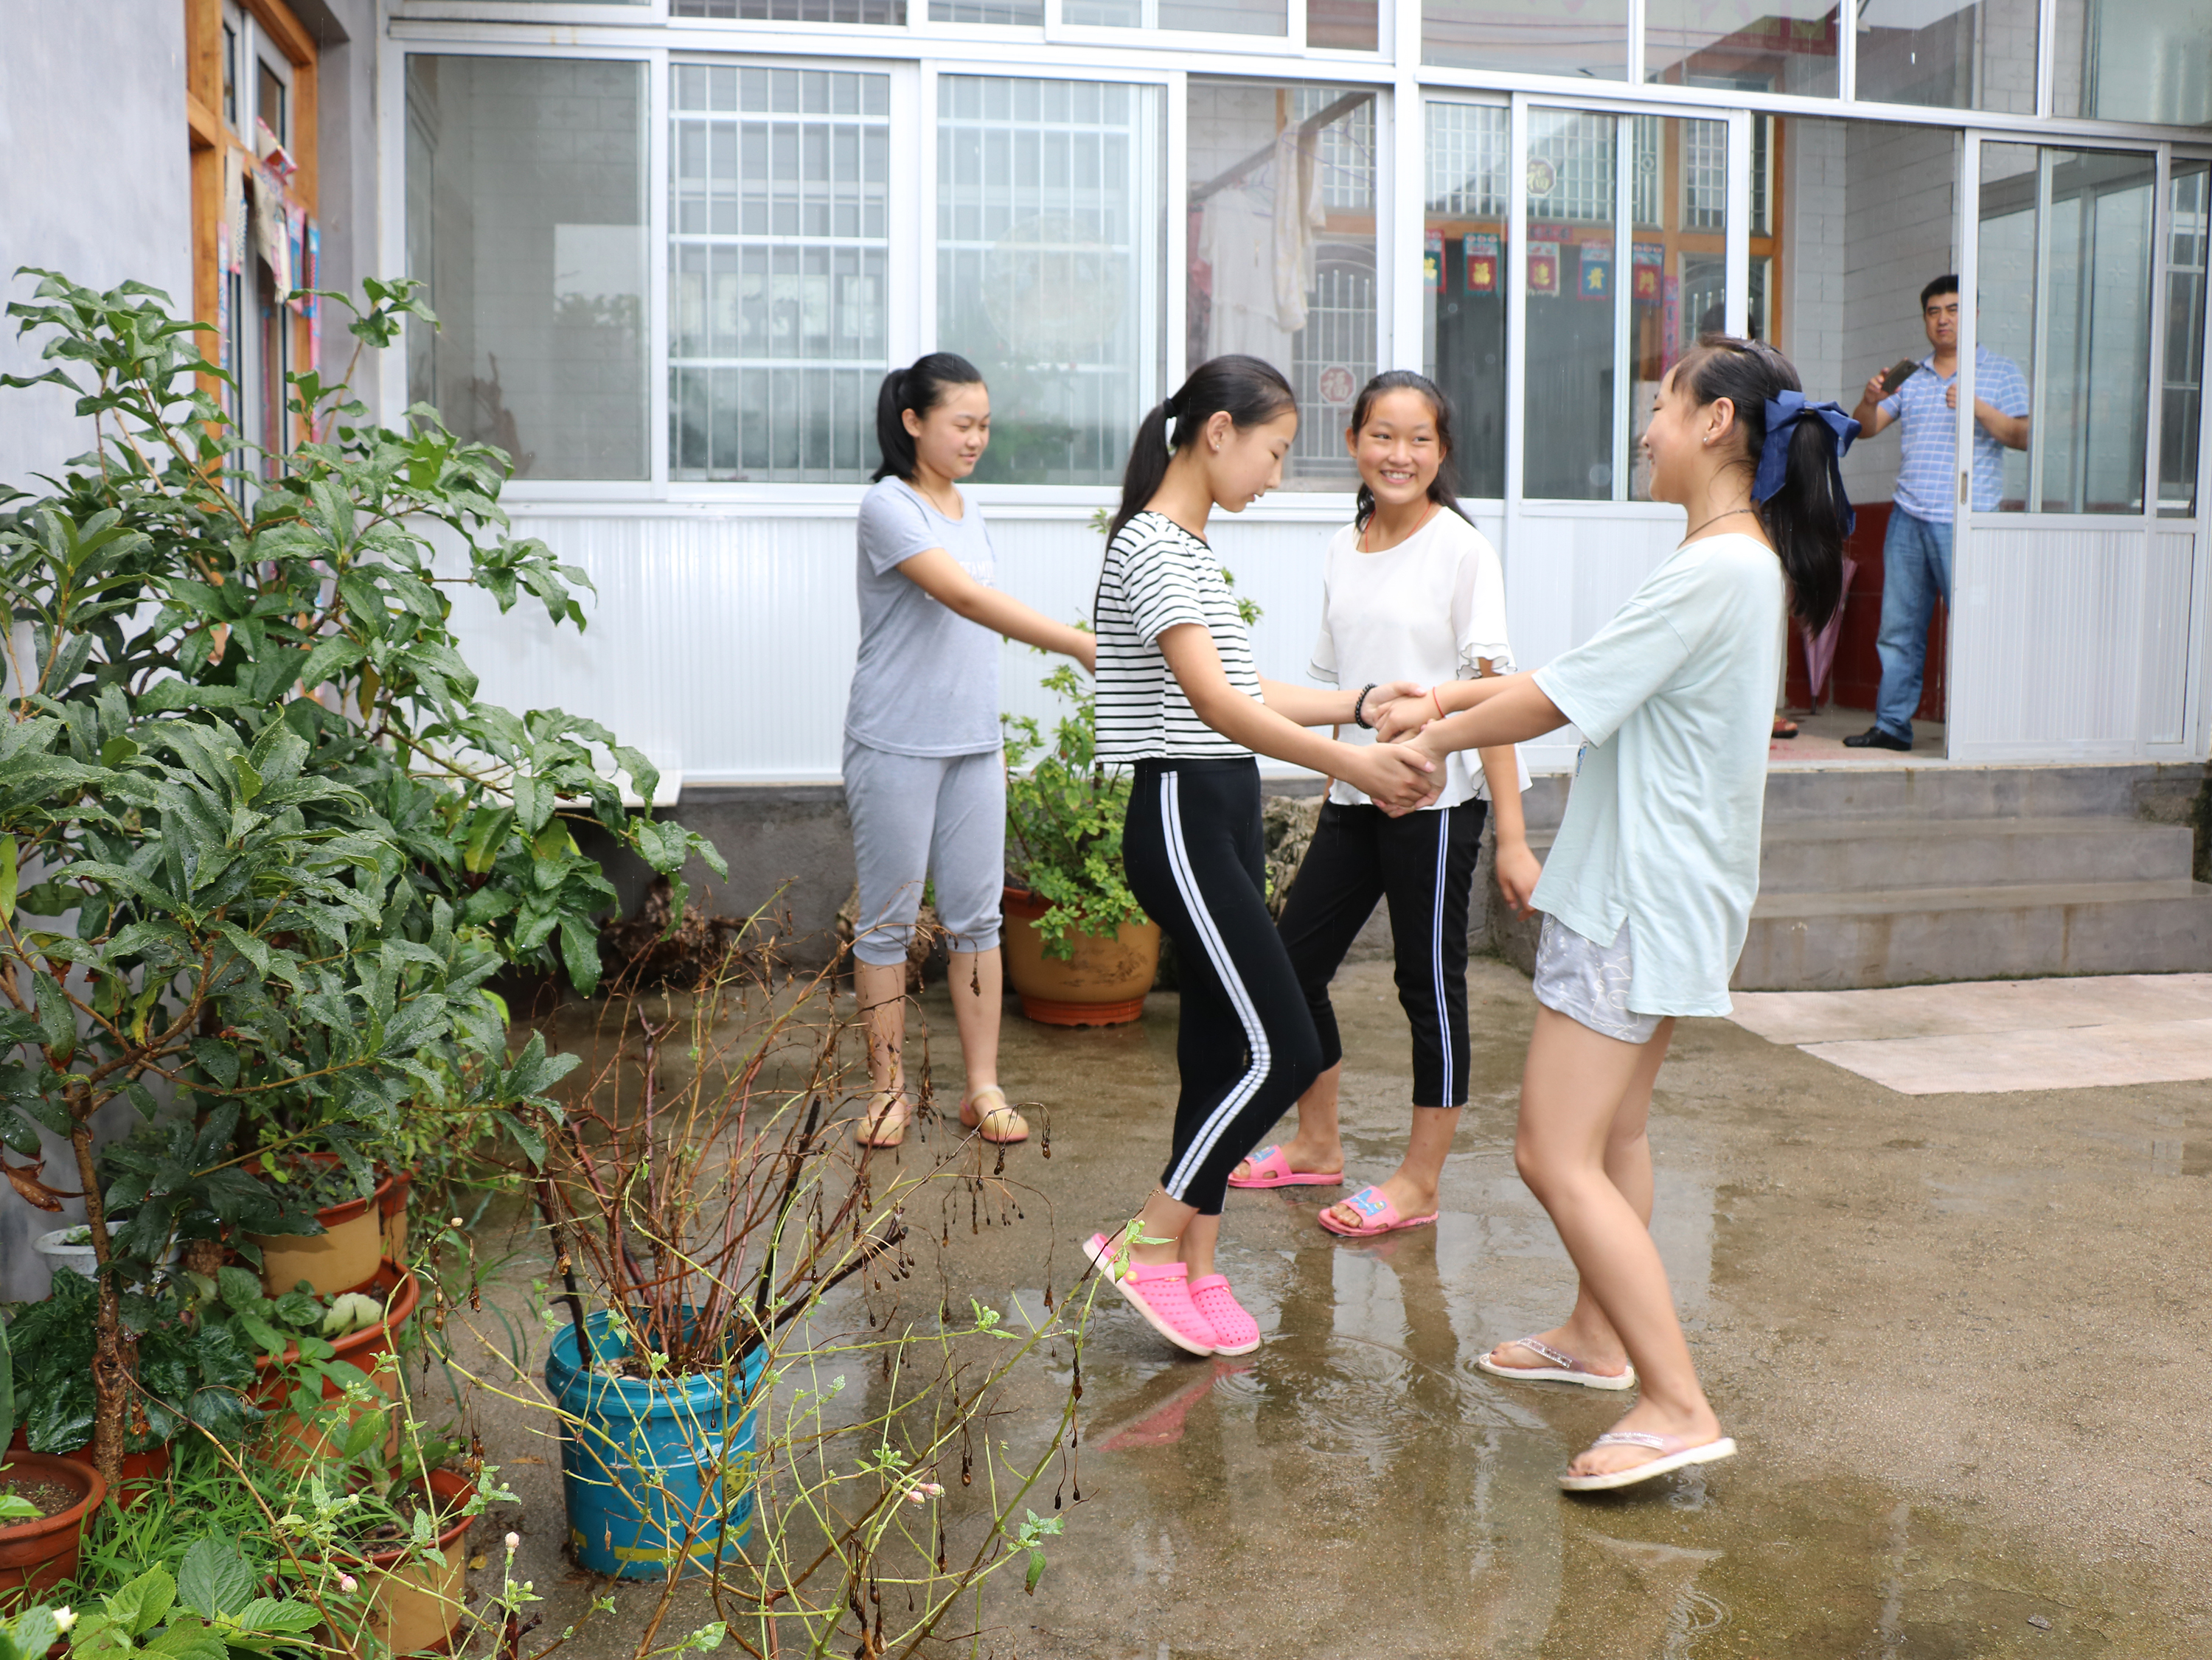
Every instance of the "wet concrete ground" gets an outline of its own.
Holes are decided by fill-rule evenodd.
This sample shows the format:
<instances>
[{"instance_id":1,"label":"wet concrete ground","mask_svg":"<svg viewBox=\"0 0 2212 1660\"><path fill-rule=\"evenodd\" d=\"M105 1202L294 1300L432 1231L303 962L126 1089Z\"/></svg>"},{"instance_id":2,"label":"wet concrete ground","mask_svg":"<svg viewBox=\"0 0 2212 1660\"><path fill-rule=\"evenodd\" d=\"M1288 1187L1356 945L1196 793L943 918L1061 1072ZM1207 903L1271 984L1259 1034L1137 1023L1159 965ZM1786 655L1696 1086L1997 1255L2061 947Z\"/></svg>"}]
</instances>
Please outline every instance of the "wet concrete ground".
<instances>
[{"instance_id":1,"label":"wet concrete ground","mask_svg":"<svg viewBox=\"0 0 2212 1660\"><path fill-rule=\"evenodd\" d=\"M1335 1240L1311 1216L1337 1190L1231 1195L1222 1263L1267 1335L1259 1352L1235 1361L1177 1357L1124 1308L1102 1300L1085 1346L1079 1493L1035 1597L1006 1579L985 1594L981 1651L1005 1657L1491 1656L1502 1657L2198 1657L2212 1652L2212 1437L2205 1428L2212 1159L2159 1157L2157 1148L2212 1143L2212 1101L2202 1082L2024 1094L1905 1096L1723 1021L1682 1022L1655 1103L1659 1236L1695 1351L1739 1458L1617 1496L1566 1498L1553 1476L1626 1406L1622 1397L1488 1378L1473 1362L1493 1342L1553 1324L1571 1296L1571 1270L1547 1220L1513 1174L1510 1141L1532 1004L1525 978L1486 960L1472 972L1474 1086L1434 1227L1370 1243ZM1016 1098L1050 1104L1051 1158L1033 1142L1007 1164L1043 1197L1016 1227L952 1235L952 1290L1002 1308L1040 1304L1049 1240L1054 1292L1066 1290L1074 1242L1129 1214L1158 1179L1174 1089L1175 1000L1158 996L1141 1025L1107 1032L1048 1032L1009 1014L1003 1075ZM1379 1179L1394 1166L1408 1118L1406 1033L1384 964L1356 964L1340 976L1349 1179ZM557 1469L508 1466L525 1501L525 1555L556 1629L589 1591L558 1560ZM575 1647L580 1660L629 1653L623 1612L650 1594L628 1588ZM942 1091L957 1086L942 993L925 998ZM1040 1372L1030 1403L1041 1424L1060 1384Z\"/></svg>"}]
</instances>

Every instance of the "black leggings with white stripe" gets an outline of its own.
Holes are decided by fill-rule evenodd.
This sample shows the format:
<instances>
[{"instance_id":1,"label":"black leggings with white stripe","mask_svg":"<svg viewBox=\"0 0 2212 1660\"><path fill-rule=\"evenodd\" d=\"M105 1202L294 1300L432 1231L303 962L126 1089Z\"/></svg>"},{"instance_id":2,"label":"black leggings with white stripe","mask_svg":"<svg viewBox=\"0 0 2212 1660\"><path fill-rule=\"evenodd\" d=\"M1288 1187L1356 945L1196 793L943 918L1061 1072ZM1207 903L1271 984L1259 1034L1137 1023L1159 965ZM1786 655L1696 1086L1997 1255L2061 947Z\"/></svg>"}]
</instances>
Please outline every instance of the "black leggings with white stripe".
<instances>
[{"instance_id":1,"label":"black leggings with white stripe","mask_svg":"<svg viewBox=\"0 0 2212 1660\"><path fill-rule=\"evenodd\" d=\"M1128 883L1137 900L1176 942L1181 997L1178 1052L1181 1087L1170 1161L1161 1180L1168 1194L1209 1216L1222 1212L1229 1174L1321 1072L1321 1045L1287 952L1266 906L1261 805L1256 761L1243 759L1138 762L1125 824L1123 850Z\"/></svg>"},{"instance_id":2,"label":"black leggings with white stripe","mask_svg":"<svg viewBox=\"0 0 2212 1660\"><path fill-rule=\"evenodd\" d=\"M1412 1028L1414 1106L1456 1108L1465 1105L1469 1052L1466 980L1469 902L1487 803L1471 798L1457 806L1391 817L1372 805L1323 804L1315 833L1285 901L1279 929L1317 1031L1323 1069L1342 1059L1342 1048L1328 991L1329 983L1379 899L1388 900L1399 997Z\"/></svg>"}]
</instances>

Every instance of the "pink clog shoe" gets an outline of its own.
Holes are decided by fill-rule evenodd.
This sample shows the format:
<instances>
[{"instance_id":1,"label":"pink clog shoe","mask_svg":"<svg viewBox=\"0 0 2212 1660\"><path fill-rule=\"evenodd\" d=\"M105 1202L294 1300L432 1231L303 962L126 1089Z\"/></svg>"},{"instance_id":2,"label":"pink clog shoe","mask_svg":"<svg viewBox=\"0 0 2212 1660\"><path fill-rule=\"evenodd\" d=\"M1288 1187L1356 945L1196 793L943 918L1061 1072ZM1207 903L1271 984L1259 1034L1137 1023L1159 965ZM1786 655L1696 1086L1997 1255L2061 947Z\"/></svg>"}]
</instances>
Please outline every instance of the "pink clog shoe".
<instances>
[{"instance_id":1,"label":"pink clog shoe","mask_svg":"<svg viewBox=\"0 0 2212 1660\"><path fill-rule=\"evenodd\" d=\"M1189 1282L1189 1295L1199 1313L1213 1330L1216 1354L1225 1356L1243 1355L1256 1349L1262 1341L1256 1320L1236 1300L1224 1275L1212 1274Z\"/></svg>"},{"instance_id":2,"label":"pink clog shoe","mask_svg":"<svg viewBox=\"0 0 2212 1660\"><path fill-rule=\"evenodd\" d=\"M1103 1276L1158 1332L1177 1347L1194 1355L1210 1355L1218 1351L1214 1330L1193 1301L1183 1263L1148 1264L1131 1260L1121 1275L1115 1273L1116 1252L1103 1233L1094 1233L1085 1245L1085 1254Z\"/></svg>"}]
</instances>

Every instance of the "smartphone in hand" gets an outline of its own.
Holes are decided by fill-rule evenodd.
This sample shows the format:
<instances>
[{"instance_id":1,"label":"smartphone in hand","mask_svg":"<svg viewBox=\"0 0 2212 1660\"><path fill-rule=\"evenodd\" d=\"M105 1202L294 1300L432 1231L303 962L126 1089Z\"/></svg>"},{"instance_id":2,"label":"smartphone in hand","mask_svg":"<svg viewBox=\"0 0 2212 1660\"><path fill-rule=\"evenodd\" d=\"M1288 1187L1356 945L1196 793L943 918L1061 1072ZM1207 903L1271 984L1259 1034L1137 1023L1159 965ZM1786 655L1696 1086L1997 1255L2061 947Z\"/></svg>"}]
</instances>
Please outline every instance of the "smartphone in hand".
<instances>
[{"instance_id":1,"label":"smartphone in hand","mask_svg":"<svg viewBox=\"0 0 2212 1660\"><path fill-rule=\"evenodd\" d=\"M1886 397L1893 396L1911 376L1923 367L1917 360L1908 358L1899 361L1883 373L1881 382L1882 395Z\"/></svg>"}]
</instances>

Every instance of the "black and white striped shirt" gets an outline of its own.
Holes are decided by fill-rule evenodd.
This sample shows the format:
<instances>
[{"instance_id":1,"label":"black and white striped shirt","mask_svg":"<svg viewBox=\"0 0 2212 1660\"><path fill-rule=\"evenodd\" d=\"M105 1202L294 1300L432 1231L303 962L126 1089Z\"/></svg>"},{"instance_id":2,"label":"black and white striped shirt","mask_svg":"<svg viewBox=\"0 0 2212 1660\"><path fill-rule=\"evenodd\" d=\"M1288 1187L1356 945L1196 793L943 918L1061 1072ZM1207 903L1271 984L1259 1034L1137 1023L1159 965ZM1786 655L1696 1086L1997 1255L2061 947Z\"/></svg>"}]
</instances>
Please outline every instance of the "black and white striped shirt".
<instances>
[{"instance_id":1,"label":"black and white striped shirt","mask_svg":"<svg viewBox=\"0 0 2212 1660\"><path fill-rule=\"evenodd\" d=\"M1123 764L1141 760L1243 758L1252 752L1211 729L1196 715L1158 647L1158 635L1178 624L1198 623L1210 633L1232 688L1256 700L1263 696L1248 635L1218 559L1207 544L1162 513L1148 510L1135 515L1109 543L1098 591L1097 617L1097 760L1103 764Z\"/></svg>"}]
</instances>

